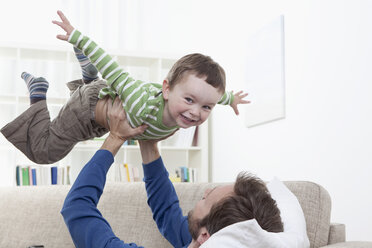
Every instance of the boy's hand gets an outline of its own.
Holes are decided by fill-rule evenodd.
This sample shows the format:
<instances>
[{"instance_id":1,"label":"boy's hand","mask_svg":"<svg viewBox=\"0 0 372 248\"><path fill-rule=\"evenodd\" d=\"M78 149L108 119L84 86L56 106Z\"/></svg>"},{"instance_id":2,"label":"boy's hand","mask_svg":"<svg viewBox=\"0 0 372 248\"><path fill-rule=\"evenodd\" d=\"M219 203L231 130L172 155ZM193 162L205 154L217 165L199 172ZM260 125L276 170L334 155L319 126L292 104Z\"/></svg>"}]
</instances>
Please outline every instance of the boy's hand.
<instances>
[{"instance_id":1,"label":"boy's hand","mask_svg":"<svg viewBox=\"0 0 372 248\"><path fill-rule=\"evenodd\" d=\"M65 35L60 35L62 34L57 35L57 38L61 40L68 41L69 37L71 33L74 29L74 28L70 23L67 18L66 18L62 12L63 11L58 10L57 13L62 21L63 22L53 20L52 23L53 23L61 27L66 33Z\"/></svg>"},{"instance_id":2,"label":"boy's hand","mask_svg":"<svg viewBox=\"0 0 372 248\"><path fill-rule=\"evenodd\" d=\"M232 103L230 105L233 109L236 115L239 115L239 113L237 105L240 104L247 104L251 102L243 99L244 98L249 94L247 93L243 93L243 91L240 91L234 94L234 99Z\"/></svg>"}]
</instances>

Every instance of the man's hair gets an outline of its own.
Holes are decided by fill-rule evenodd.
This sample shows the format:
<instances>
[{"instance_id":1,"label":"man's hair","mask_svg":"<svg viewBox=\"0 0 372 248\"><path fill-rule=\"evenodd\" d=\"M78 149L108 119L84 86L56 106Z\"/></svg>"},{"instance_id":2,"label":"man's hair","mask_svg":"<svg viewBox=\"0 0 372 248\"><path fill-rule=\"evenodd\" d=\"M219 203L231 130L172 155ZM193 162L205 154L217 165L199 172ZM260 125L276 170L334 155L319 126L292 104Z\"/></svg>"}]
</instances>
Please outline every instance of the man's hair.
<instances>
[{"instance_id":1,"label":"man's hair","mask_svg":"<svg viewBox=\"0 0 372 248\"><path fill-rule=\"evenodd\" d=\"M202 227L206 227L210 235L214 234L221 229L232 224L246 220L255 219L261 227L263 229L270 232L283 232L283 224L281 220L280 213L275 200L271 196L264 182L251 174L242 171L237 178L234 187L234 194L226 197L213 205L208 215L201 220L193 220L192 222L194 232ZM199 235L196 233L191 233L194 239Z\"/></svg>"},{"instance_id":2,"label":"man's hair","mask_svg":"<svg viewBox=\"0 0 372 248\"><path fill-rule=\"evenodd\" d=\"M224 93L225 89L226 82L224 69L216 62L212 60L212 58L199 53L192 53L184 56L177 61L172 67L167 75L167 79L169 83L171 89L187 74L185 73L193 74L199 78L206 77L206 82L215 88L217 88L219 92Z\"/></svg>"}]
</instances>

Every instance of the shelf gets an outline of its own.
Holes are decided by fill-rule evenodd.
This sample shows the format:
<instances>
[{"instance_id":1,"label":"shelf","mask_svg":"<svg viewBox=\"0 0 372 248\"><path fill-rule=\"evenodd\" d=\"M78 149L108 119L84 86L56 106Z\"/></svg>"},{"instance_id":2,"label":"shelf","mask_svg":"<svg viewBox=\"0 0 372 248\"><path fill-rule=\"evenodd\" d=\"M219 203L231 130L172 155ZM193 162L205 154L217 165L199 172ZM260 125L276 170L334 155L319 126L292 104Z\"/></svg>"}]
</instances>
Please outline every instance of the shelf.
<instances>
[{"instance_id":1,"label":"shelf","mask_svg":"<svg viewBox=\"0 0 372 248\"><path fill-rule=\"evenodd\" d=\"M163 146L159 146L159 149L162 150L178 151L182 151L186 150L191 151L201 151L202 149L202 148L197 146L185 147L179 147Z\"/></svg>"},{"instance_id":2,"label":"shelf","mask_svg":"<svg viewBox=\"0 0 372 248\"><path fill-rule=\"evenodd\" d=\"M0 47L0 54L2 59L9 58L13 58L17 57L17 53L18 49L17 48L5 47Z\"/></svg>"},{"instance_id":3,"label":"shelf","mask_svg":"<svg viewBox=\"0 0 372 248\"><path fill-rule=\"evenodd\" d=\"M20 58L24 59L37 60L44 60L48 61L53 60L53 62L60 61L66 61L67 57L67 53L63 51L59 51L42 49L30 49L26 48L20 50Z\"/></svg>"},{"instance_id":4,"label":"shelf","mask_svg":"<svg viewBox=\"0 0 372 248\"><path fill-rule=\"evenodd\" d=\"M0 94L1 102L2 103L13 103L17 100L17 96L12 94Z\"/></svg>"},{"instance_id":5,"label":"shelf","mask_svg":"<svg viewBox=\"0 0 372 248\"><path fill-rule=\"evenodd\" d=\"M27 56L36 52L41 52L40 56L35 57L47 58L49 60L59 60L59 55L65 56L66 54L74 55L71 45L67 43L58 45L43 45L18 43L14 42L15 43L0 43L0 53L1 57L16 57L18 53L23 54ZM112 56L116 56L125 57L132 61L135 60L148 61L161 60L165 62L165 65L171 66L175 61L181 57L181 55L170 54L153 52L151 51L139 51L119 49L105 49L107 53ZM53 53L57 53L56 57L48 55Z\"/></svg>"},{"instance_id":6,"label":"shelf","mask_svg":"<svg viewBox=\"0 0 372 248\"><path fill-rule=\"evenodd\" d=\"M87 150L95 150L99 149L102 145L103 144L103 140L101 141L84 141L80 143L79 143L73 148L75 149L82 150L80 149ZM200 151L203 149L202 148L198 146L186 147L179 147L163 146L159 145L159 150L162 151ZM132 150L138 150L140 149L138 145L124 145L119 149Z\"/></svg>"},{"instance_id":7,"label":"shelf","mask_svg":"<svg viewBox=\"0 0 372 248\"><path fill-rule=\"evenodd\" d=\"M47 95L47 104L50 105L62 105L66 103L67 101L67 99L66 98L58 97L52 97ZM29 103L30 99L29 96L22 96L20 97L19 98L19 102L24 103Z\"/></svg>"},{"instance_id":8,"label":"shelf","mask_svg":"<svg viewBox=\"0 0 372 248\"><path fill-rule=\"evenodd\" d=\"M0 151L8 151L12 150L12 146L11 148L8 144L4 143L5 144L1 143L0 144Z\"/></svg>"}]
</instances>

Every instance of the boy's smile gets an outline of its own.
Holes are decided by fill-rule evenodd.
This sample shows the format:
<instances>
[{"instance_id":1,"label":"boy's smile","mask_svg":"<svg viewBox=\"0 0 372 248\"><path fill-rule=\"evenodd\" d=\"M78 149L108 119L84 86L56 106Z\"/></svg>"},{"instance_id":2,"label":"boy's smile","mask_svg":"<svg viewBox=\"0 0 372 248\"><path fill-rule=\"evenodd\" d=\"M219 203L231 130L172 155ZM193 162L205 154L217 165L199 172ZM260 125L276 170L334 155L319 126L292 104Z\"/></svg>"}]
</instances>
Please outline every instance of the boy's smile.
<instances>
[{"instance_id":1,"label":"boy's smile","mask_svg":"<svg viewBox=\"0 0 372 248\"><path fill-rule=\"evenodd\" d=\"M213 108L221 98L222 94L218 89L213 87L205 81L205 77L200 78L191 73L186 73L177 84L170 89L169 83L165 80L163 84L163 95L165 102L163 117L163 123L167 126L178 126L182 128L186 128L202 124L208 117Z\"/></svg>"}]
</instances>

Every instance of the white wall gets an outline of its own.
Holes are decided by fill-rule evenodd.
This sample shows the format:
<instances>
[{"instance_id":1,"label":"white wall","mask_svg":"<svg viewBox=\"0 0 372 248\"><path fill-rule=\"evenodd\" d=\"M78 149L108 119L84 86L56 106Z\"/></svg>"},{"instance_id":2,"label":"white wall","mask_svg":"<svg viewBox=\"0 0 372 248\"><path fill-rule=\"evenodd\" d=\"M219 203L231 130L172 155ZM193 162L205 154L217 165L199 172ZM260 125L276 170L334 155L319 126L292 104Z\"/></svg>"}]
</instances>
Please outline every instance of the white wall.
<instances>
[{"instance_id":1,"label":"white wall","mask_svg":"<svg viewBox=\"0 0 372 248\"><path fill-rule=\"evenodd\" d=\"M333 201L332 221L347 223L347 240L372 240L372 230L369 226L372 219L371 181L372 167L372 100L370 95L372 91L371 58L372 53L371 2L363 1L310 1L301 7L288 4L284 11L285 18L286 84L286 119L281 121L249 129L243 127L243 118L238 119L227 109L218 108L213 117L213 179L217 181L231 181L240 170L251 170L267 180L275 175L284 180L309 180L321 183L329 192ZM233 61L225 61L226 67L231 73L230 87L234 89L242 88L239 77L235 78ZM229 127L231 132L223 132L224 128Z\"/></svg>"},{"instance_id":2,"label":"white wall","mask_svg":"<svg viewBox=\"0 0 372 248\"><path fill-rule=\"evenodd\" d=\"M224 1L208 0L162 0L120 1L116 0L102 1L67 1L27 1L15 0L0 8L2 34L0 42L12 41L54 45L62 43L54 38L58 31L49 21L56 18L55 9L62 9L76 27L88 33L106 48L124 47L128 49L184 54L196 51L209 54L223 66L227 73L228 89L250 91L245 85L244 60L247 38L261 26L281 14L285 15L286 119L249 129L244 127L244 116L235 117L231 108L219 107L215 109L212 118L212 149L213 169L212 174L214 181L233 181L240 170L250 170L267 181L276 175L283 180L311 180L324 186L329 192L333 201L332 221L346 223L348 240L372 240L372 231L370 224L372 217L371 181L372 167L372 100L371 96L372 40L372 1L364 0L301 0L257 0L253 1L241 0ZM116 5L123 9L121 15L114 11ZM103 28L105 22L115 25L109 29ZM27 11L22 11L18 4L25 4Z\"/></svg>"},{"instance_id":3,"label":"white wall","mask_svg":"<svg viewBox=\"0 0 372 248\"><path fill-rule=\"evenodd\" d=\"M244 54L248 37L260 27L281 14L285 14L286 118L280 121L248 129L244 127L243 116L236 118L230 108L220 107L214 110L212 120L212 176L214 181L233 181L239 171L250 170L266 180L276 176L284 180L309 180L319 183L329 191L333 201L332 218L334 222L347 223L347 240L372 240L372 230L370 226L372 219L372 180L370 180L372 172L372 100L370 96L372 92L372 58L372 1L274 1L210 1L164 1L146 4L145 35L149 35L142 46L187 53L195 50L209 54L224 66L227 74L229 89L250 91L245 87Z\"/></svg>"}]
</instances>

